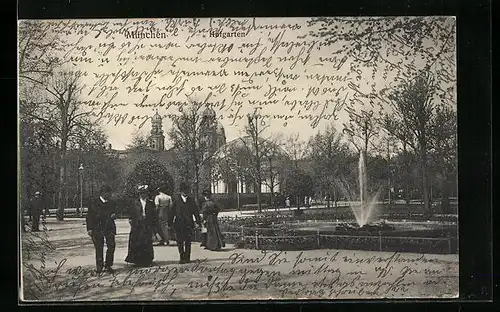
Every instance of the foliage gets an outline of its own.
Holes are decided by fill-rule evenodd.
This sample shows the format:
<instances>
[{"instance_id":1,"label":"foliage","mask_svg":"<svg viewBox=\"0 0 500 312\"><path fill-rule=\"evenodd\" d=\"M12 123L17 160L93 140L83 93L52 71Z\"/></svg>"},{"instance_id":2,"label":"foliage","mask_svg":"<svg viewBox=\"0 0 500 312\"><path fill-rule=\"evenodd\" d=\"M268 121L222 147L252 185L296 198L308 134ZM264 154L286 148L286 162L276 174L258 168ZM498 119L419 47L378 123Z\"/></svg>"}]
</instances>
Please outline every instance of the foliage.
<instances>
[{"instance_id":1,"label":"foliage","mask_svg":"<svg viewBox=\"0 0 500 312\"><path fill-rule=\"evenodd\" d=\"M179 107L179 113L173 121L173 126L169 134L169 139L173 142L174 148L178 153L177 164L182 177L188 185L194 185L194 193L199 194L202 187L208 187L207 185L203 185L201 180L204 168L212 166L210 162L215 152L211 147L213 147L212 137L209 134L209 129L216 121L215 113L209 107L203 111L204 103L196 101L190 101L190 103ZM210 181L202 181L205 183L210 183Z\"/></svg>"},{"instance_id":2,"label":"foliage","mask_svg":"<svg viewBox=\"0 0 500 312\"><path fill-rule=\"evenodd\" d=\"M155 160L147 160L141 162L137 164L134 170L128 175L125 188L125 191L128 196L133 196L137 194L137 187L140 185L148 185L150 190L151 191L155 191L158 187L163 186L169 188L169 192L172 192L174 189L174 182L172 177L165 167L162 164Z\"/></svg>"},{"instance_id":3,"label":"foliage","mask_svg":"<svg viewBox=\"0 0 500 312\"><path fill-rule=\"evenodd\" d=\"M142 133L137 129L132 135L132 137L131 142L127 145L126 149L131 150L133 149L138 150L142 150L148 148L147 136Z\"/></svg>"},{"instance_id":4,"label":"foliage","mask_svg":"<svg viewBox=\"0 0 500 312\"><path fill-rule=\"evenodd\" d=\"M418 157L422 179L423 200L430 213L432 207L429 202L428 161L428 156L431 145L431 140L433 121L435 117L436 107L433 97L436 87L435 81L432 75L419 75L416 79L402 82L389 96L393 109L393 115L385 115L385 129L396 137L404 141L405 144L411 147Z\"/></svg>"},{"instance_id":5,"label":"foliage","mask_svg":"<svg viewBox=\"0 0 500 312\"><path fill-rule=\"evenodd\" d=\"M377 122L374 116L374 110L367 111L361 109L359 113L352 108L346 108L350 119L343 125L343 132L346 136L348 140L355 148L358 154L362 152L364 153L365 159L367 159L369 150L375 147L373 141L376 137L379 131Z\"/></svg>"},{"instance_id":6,"label":"foliage","mask_svg":"<svg viewBox=\"0 0 500 312\"><path fill-rule=\"evenodd\" d=\"M291 167L287 173L285 183L283 190L283 193L288 194L288 195L301 198L307 196L311 196L313 193L313 189L314 185L312 177L306 172L300 168Z\"/></svg>"},{"instance_id":7,"label":"foliage","mask_svg":"<svg viewBox=\"0 0 500 312\"><path fill-rule=\"evenodd\" d=\"M442 191L442 209L445 214L449 209L449 195L454 187L455 194L457 187L457 116L455 111L447 107L437 107L431 131L431 148L429 153L431 157L431 167L436 174L435 180L437 180L438 185Z\"/></svg>"},{"instance_id":8,"label":"foliage","mask_svg":"<svg viewBox=\"0 0 500 312\"><path fill-rule=\"evenodd\" d=\"M54 69L61 65L62 61L55 56L57 51L61 51L66 44L64 37L48 28L43 26L40 22L36 21L25 20L18 23L18 62L20 85L24 87L28 87L26 84L31 88L38 85L45 86L47 78L54 74Z\"/></svg>"},{"instance_id":9,"label":"foliage","mask_svg":"<svg viewBox=\"0 0 500 312\"><path fill-rule=\"evenodd\" d=\"M299 132L294 134L290 134L286 139L284 143L284 146L289 158L294 166L297 167L300 160L307 158L310 153L310 146L307 145L307 143L302 141L299 136Z\"/></svg>"},{"instance_id":10,"label":"foliage","mask_svg":"<svg viewBox=\"0 0 500 312\"><path fill-rule=\"evenodd\" d=\"M320 132L310 139L309 143L310 149L310 156L312 164L314 178L317 182L316 187L325 194L332 195L338 192L340 187L346 183L346 179L350 171L347 166L349 162L349 153L346 143L342 140L343 136L333 126L329 126L324 132Z\"/></svg>"},{"instance_id":11,"label":"foliage","mask_svg":"<svg viewBox=\"0 0 500 312\"><path fill-rule=\"evenodd\" d=\"M380 106L388 102L387 95L391 92L392 86L387 81L396 82L413 80L420 75L430 71L434 73L438 82L436 86L436 95L445 104L456 105L455 86L456 82L455 63L455 53L456 23L454 18L448 17L321 17L313 18L308 24L313 27L309 35L317 41L318 45L329 46L333 54L342 57L349 67L350 79L349 88L354 91L353 102L364 105L370 105L373 109L376 101ZM361 79L371 75L372 80Z\"/></svg>"}]
</instances>

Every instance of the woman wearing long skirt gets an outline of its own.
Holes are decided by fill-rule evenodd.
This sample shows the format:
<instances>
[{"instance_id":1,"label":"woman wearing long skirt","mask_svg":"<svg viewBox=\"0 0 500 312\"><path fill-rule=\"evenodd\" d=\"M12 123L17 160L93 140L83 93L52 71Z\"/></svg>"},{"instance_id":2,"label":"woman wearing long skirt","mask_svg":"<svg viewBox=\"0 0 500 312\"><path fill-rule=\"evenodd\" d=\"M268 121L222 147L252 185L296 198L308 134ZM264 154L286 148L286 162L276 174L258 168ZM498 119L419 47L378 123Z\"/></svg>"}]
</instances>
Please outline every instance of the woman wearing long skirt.
<instances>
[{"instance_id":1,"label":"woman wearing long skirt","mask_svg":"<svg viewBox=\"0 0 500 312\"><path fill-rule=\"evenodd\" d=\"M155 205L148 197L148 185L143 185L138 188L140 198L134 201L130 214L129 220L131 227L129 238L128 254L125 261L140 266L151 266L154 258L153 241L153 233L155 222Z\"/></svg>"},{"instance_id":2,"label":"woman wearing long skirt","mask_svg":"<svg viewBox=\"0 0 500 312\"><path fill-rule=\"evenodd\" d=\"M203 215L203 220L205 224L207 231L206 237L205 248L212 251L217 251L222 249L220 248L225 247L224 239L218 224L217 217L220 210L219 206L212 200L212 195L210 190L204 190L202 193L205 199L201 211Z\"/></svg>"}]
</instances>

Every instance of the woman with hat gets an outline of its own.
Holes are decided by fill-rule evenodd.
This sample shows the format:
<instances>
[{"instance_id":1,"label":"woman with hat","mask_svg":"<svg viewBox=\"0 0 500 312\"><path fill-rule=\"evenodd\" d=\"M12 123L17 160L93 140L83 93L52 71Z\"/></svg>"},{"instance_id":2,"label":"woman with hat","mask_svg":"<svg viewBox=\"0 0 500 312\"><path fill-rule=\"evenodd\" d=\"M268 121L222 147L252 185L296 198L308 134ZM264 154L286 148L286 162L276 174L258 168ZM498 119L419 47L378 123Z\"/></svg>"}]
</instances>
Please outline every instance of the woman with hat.
<instances>
[{"instance_id":1,"label":"woman with hat","mask_svg":"<svg viewBox=\"0 0 500 312\"><path fill-rule=\"evenodd\" d=\"M207 233L205 245L205 249L216 251L221 250L221 248L225 246L224 240L218 224L217 217L220 210L219 206L212 200L212 195L211 191L207 189L202 192L205 200L202 205L201 211L203 215L203 220L207 229Z\"/></svg>"},{"instance_id":2,"label":"woman with hat","mask_svg":"<svg viewBox=\"0 0 500 312\"><path fill-rule=\"evenodd\" d=\"M148 198L149 190L147 185L142 185L138 187L139 198L135 200L130 213L129 220L131 227L129 238L128 254L125 260L126 262L135 264L139 266L151 266L154 258L153 241L153 235L155 215L155 204Z\"/></svg>"}]
</instances>

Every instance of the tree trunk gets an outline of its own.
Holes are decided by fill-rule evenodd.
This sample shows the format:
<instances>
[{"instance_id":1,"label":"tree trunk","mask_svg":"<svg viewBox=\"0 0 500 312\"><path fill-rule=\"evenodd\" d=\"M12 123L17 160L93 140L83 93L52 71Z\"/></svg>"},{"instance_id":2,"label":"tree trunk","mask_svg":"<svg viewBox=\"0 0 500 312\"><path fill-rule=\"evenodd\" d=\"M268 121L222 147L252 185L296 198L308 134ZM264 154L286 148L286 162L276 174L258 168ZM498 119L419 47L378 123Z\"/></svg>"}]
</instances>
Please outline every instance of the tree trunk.
<instances>
[{"instance_id":1,"label":"tree trunk","mask_svg":"<svg viewBox=\"0 0 500 312\"><path fill-rule=\"evenodd\" d=\"M406 149L406 145L404 145L404 173L405 175L404 180L404 184L405 190L404 188L405 195L404 193L406 208L409 208L410 202L410 185L409 181L410 177L410 159L408 153Z\"/></svg>"},{"instance_id":2,"label":"tree trunk","mask_svg":"<svg viewBox=\"0 0 500 312\"><path fill-rule=\"evenodd\" d=\"M427 170L426 156L424 152L421 158L422 172L422 179L423 197L424 211L427 213L429 217L432 216L432 205L430 205L429 186L429 184Z\"/></svg>"},{"instance_id":3,"label":"tree trunk","mask_svg":"<svg viewBox=\"0 0 500 312\"><path fill-rule=\"evenodd\" d=\"M336 190L334 187L334 207L337 208L338 206L338 199Z\"/></svg>"},{"instance_id":4,"label":"tree trunk","mask_svg":"<svg viewBox=\"0 0 500 312\"><path fill-rule=\"evenodd\" d=\"M450 203L449 199L450 193L450 182L449 184L447 173L444 173L443 176L444 177L443 190L441 204L441 209L443 214L447 214L450 213Z\"/></svg>"},{"instance_id":5,"label":"tree trunk","mask_svg":"<svg viewBox=\"0 0 500 312\"><path fill-rule=\"evenodd\" d=\"M194 184L195 188L194 192L195 198L197 198L199 193L199 183L200 178L199 167L197 163L195 165L195 182Z\"/></svg>"},{"instance_id":6,"label":"tree trunk","mask_svg":"<svg viewBox=\"0 0 500 312\"><path fill-rule=\"evenodd\" d=\"M58 198L58 202L57 219L60 221L64 220L64 199L65 179L65 168L63 164L61 164L59 170L59 185ZM61 161L63 161L62 158L61 156Z\"/></svg>"},{"instance_id":7,"label":"tree trunk","mask_svg":"<svg viewBox=\"0 0 500 312\"><path fill-rule=\"evenodd\" d=\"M330 201L330 192L328 192L326 193L327 205L327 209L330 209L331 208Z\"/></svg>"},{"instance_id":8,"label":"tree trunk","mask_svg":"<svg viewBox=\"0 0 500 312\"><path fill-rule=\"evenodd\" d=\"M260 184L261 186L260 179L259 177L256 185L257 191L257 200L258 212L260 213L262 212L261 199L261 191Z\"/></svg>"},{"instance_id":9,"label":"tree trunk","mask_svg":"<svg viewBox=\"0 0 500 312\"><path fill-rule=\"evenodd\" d=\"M62 135L61 143L59 171L59 182L58 203L57 218L60 222L64 220L64 192L66 188L66 183L65 174L66 164L65 162L66 158L67 138L65 132Z\"/></svg>"}]
</instances>

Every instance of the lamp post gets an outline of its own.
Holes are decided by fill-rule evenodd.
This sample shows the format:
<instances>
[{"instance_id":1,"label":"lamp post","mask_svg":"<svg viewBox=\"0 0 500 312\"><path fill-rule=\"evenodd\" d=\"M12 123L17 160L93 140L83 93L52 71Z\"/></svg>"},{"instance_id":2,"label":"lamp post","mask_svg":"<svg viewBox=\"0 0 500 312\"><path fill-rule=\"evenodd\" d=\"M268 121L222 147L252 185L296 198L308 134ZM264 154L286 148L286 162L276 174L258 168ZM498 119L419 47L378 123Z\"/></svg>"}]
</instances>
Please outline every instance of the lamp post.
<instances>
[{"instance_id":1,"label":"lamp post","mask_svg":"<svg viewBox=\"0 0 500 312\"><path fill-rule=\"evenodd\" d=\"M83 180L84 169L83 164L80 164L80 166L78 169L80 173L80 214L83 215Z\"/></svg>"},{"instance_id":2,"label":"lamp post","mask_svg":"<svg viewBox=\"0 0 500 312\"><path fill-rule=\"evenodd\" d=\"M273 198L274 188L274 176L272 164L272 158L274 155L273 151L269 150L267 150L265 155L269 162L269 183L268 188L270 192L270 207L274 206Z\"/></svg>"}]
</instances>

